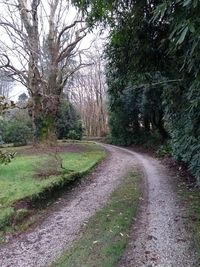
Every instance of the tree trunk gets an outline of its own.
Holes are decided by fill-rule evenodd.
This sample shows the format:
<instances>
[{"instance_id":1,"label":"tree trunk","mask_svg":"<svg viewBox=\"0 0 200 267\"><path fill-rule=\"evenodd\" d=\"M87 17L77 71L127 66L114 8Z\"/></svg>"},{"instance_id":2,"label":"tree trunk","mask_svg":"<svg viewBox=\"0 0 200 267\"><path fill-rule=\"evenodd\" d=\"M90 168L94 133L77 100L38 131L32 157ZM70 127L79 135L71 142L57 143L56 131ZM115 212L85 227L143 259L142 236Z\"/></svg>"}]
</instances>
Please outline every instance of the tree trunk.
<instances>
[{"instance_id":1,"label":"tree trunk","mask_svg":"<svg viewBox=\"0 0 200 267\"><path fill-rule=\"evenodd\" d=\"M150 132L150 122L148 117L146 116L145 116L143 121L144 125L145 131Z\"/></svg>"},{"instance_id":2,"label":"tree trunk","mask_svg":"<svg viewBox=\"0 0 200 267\"><path fill-rule=\"evenodd\" d=\"M157 125L158 129L158 130L161 136L163 141L167 140L167 138L168 140L170 136L169 135L167 131L165 130L164 125L162 118L161 117L158 123L158 127Z\"/></svg>"},{"instance_id":3,"label":"tree trunk","mask_svg":"<svg viewBox=\"0 0 200 267\"><path fill-rule=\"evenodd\" d=\"M37 94L37 96L32 98L33 103L32 108L32 117L34 128L34 145L39 146L37 145L48 146L52 146L56 145L57 140L56 129L56 121L59 103L59 97L54 95L54 96L49 97L39 96L39 98Z\"/></svg>"},{"instance_id":4,"label":"tree trunk","mask_svg":"<svg viewBox=\"0 0 200 267\"><path fill-rule=\"evenodd\" d=\"M43 115L38 116L35 121L36 127L36 144L48 146L52 146L56 145L57 139L56 132L56 128L55 124L56 118L53 114L47 114Z\"/></svg>"}]
</instances>

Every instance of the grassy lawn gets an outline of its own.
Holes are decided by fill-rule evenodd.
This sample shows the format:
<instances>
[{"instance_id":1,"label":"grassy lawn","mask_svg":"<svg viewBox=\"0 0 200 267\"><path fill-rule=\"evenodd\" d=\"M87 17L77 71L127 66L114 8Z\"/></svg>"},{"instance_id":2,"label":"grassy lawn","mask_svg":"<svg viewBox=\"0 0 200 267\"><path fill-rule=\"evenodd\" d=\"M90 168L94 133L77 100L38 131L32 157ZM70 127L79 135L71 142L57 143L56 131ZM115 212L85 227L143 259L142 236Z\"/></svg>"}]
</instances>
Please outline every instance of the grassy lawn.
<instances>
[{"instance_id":1,"label":"grassy lawn","mask_svg":"<svg viewBox=\"0 0 200 267\"><path fill-rule=\"evenodd\" d=\"M13 150L17 152L17 155L11 163L0 167L0 231L6 226L13 223L16 217L22 216L27 212L23 209L16 210L16 203L24 199L28 199L30 201L42 197L44 192L53 190L55 188L60 187L77 178L84 174L97 164L105 155L105 151L95 144L89 143L78 143L80 150L73 152L73 145L70 145L71 152L66 150L59 152L59 160L62 161L63 169L59 170L55 170L60 172L54 174L51 169L55 167L56 162L54 153L43 151L34 154L29 151L31 147L23 148L9 148L9 150ZM50 173L45 176L40 177L37 172L44 172L50 168ZM69 146L69 144L60 144L60 146ZM27 150L30 152L26 154Z\"/></svg>"},{"instance_id":2,"label":"grassy lawn","mask_svg":"<svg viewBox=\"0 0 200 267\"><path fill-rule=\"evenodd\" d=\"M65 252L51 267L91 267L95 266L102 267L114 267L121 256L127 243L131 226L133 222L133 219L136 214L140 192L139 186L140 178L138 174L132 173L125 177L118 189L112 194L106 206L95 214L89 221L86 227L84 228L82 236L78 241L76 241L72 248Z\"/></svg>"}]
</instances>

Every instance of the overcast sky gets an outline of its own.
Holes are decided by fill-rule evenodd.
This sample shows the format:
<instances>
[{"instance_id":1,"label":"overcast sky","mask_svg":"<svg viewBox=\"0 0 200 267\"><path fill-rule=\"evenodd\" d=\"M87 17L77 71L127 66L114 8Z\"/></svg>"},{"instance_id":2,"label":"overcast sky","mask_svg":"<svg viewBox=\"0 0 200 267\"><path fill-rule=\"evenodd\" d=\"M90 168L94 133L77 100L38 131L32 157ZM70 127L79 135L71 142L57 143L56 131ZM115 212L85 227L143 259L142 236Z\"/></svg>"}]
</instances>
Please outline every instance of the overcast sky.
<instances>
[{"instance_id":1,"label":"overcast sky","mask_svg":"<svg viewBox=\"0 0 200 267\"><path fill-rule=\"evenodd\" d=\"M82 41L80 45L80 49L85 49L90 47L92 43L93 43L95 39L98 46L99 47L103 47L98 45L102 42L102 38L106 39L105 38L106 34L104 34L104 37L99 37L99 30L97 29L92 33L88 33L88 34ZM13 100L17 100L19 95L25 92L27 92L25 87L19 83L15 82L13 89L9 97ZM4 43L9 46L11 47L11 54L12 54L12 48L15 46L11 42L7 36L6 32L0 26L0 42ZM72 22L76 16L77 12L74 8L70 8L70 10L66 16L67 20L65 18L64 23L68 24ZM6 8L5 4L0 3L0 18L3 19L4 15L6 20L10 16L6 14ZM12 55L11 56L11 59L14 66L19 66L19 60L18 62L16 57L16 59L12 59ZM44 30L47 32L48 30L48 24L45 24ZM14 0L8 0L9 3L13 3L16 1ZM46 1L42 1L43 5L45 5ZM46 10L46 5L45 8Z\"/></svg>"},{"instance_id":2,"label":"overcast sky","mask_svg":"<svg viewBox=\"0 0 200 267\"><path fill-rule=\"evenodd\" d=\"M81 48L85 48L83 49L89 48L94 41L94 39L97 44L102 43L104 39L105 41L106 33L104 36L100 37L98 33L98 30L96 30L95 33L90 33L82 40L81 44ZM18 98L20 94L25 93L29 94L28 93L26 89L22 84L15 82L13 85L13 89L10 94L10 97L8 97L12 100L17 101ZM99 48L102 49L104 48L100 45Z\"/></svg>"}]
</instances>

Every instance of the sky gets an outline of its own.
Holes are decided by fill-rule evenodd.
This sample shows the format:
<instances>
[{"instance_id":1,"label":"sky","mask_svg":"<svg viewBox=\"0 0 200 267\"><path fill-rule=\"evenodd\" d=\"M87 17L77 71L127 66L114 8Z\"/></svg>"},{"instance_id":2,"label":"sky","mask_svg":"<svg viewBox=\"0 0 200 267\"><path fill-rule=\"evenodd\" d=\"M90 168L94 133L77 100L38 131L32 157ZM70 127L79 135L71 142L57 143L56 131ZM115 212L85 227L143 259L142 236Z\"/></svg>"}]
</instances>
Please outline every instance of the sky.
<instances>
[{"instance_id":1,"label":"sky","mask_svg":"<svg viewBox=\"0 0 200 267\"><path fill-rule=\"evenodd\" d=\"M10 93L9 99L15 101L17 101L20 94L25 93L28 95L27 89L20 83L15 82L13 85L13 88L11 92ZM102 41L101 36L100 38L97 32L95 33L90 33L82 40L81 44L81 48L85 49L89 47L93 41L94 39L97 44Z\"/></svg>"},{"instance_id":2,"label":"sky","mask_svg":"<svg viewBox=\"0 0 200 267\"><path fill-rule=\"evenodd\" d=\"M98 44L101 43L103 38L105 39L105 33L103 37L99 36L99 30L97 29L92 33L88 33L86 37L82 40L80 45L80 49L85 49L90 47L94 40L95 40L99 47L102 47ZM15 82L13 88L9 98L15 101L17 100L19 95L25 92L27 92L25 87L21 84L19 82ZM1 47L3 42L5 45L11 47L11 55L12 53L12 47L14 47L13 42L11 42L4 30L0 27L0 39L1 45L0 43ZM77 13L77 12L74 8L70 8L70 11L66 14L64 19L64 23L71 23L74 19ZM2 4L2 0L0 3L0 20L2 20L4 15L5 15L5 19L9 18L9 16L4 14L6 14L6 8L4 4ZM19 61L11 56L11 59L14 64L13 65L18 67L19 65ZM42 30L43 32L47 32L48 30L48 23L45 24L45 22L44 22L44 26ZM15 0L8 0L9 3L14 3L17 1ZM43 2L42 0L44 6L47 2L45 0ZM48 16L44 16L44 20L46 20ZM46 9L46 5L45 7L44 11ZM47 11L48 13L48 9L47 7ZM67 2L62 2L65 3Z\"/></svg>"}]
</instances>

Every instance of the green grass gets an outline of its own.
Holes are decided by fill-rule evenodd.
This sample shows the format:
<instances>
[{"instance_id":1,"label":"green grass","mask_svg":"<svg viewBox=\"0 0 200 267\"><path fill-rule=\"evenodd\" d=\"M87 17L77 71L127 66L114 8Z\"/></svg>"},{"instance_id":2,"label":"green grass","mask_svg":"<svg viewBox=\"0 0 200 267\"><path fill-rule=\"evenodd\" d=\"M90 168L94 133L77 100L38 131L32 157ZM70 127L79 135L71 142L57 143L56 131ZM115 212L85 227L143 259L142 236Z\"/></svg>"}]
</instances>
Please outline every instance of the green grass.
<instances>
[{"instance_id":1,"label":"green grass","mask_svg":"<svg viewBox=\"0 0 200 267\"><path fill-rule=\"evenodd\" d=\"M111 196L106 206L95 214L89 221L83 231L82 237L77 241L75 242L74 246L63 254L52 266L53 267L111 267L115 266L122 254L127 243L131 226L133 222L133 219L136 214L140 192L139 186L140 176L134 173L131 173L125 177L122 183Z\"/></svg>"},{"instance_id":2,"label":"green grass","mask_svg":"<svg viewBox=\"0 0 200 267\"><path fill-rule=\"evenodd\" d=\"M192 228L193 236L195 245L199 260L200 260L200 189L198 188L186 188L186 184L184 182L183 185L181 185L179 189L180 191L180 195L184 202L185 202L185 206L187 211L188 217L188 221L190 224Z\"/></svg>"},{"instance_id":3,"label":"green grass","mask_svg":"<svg viewBox=\"0 0 200 267\"><path fill-rule=\"evenodd\" d=\"M19 152L15 159L9 164L0 167L0 229L3 229L7 225L12 224L13 218L17 215L17 211L12 207L19 201L25 199L34 200L38 198L43 197L43 193L53 190L55 188L61 187L65 184L78 177L79 177L88 171L100 161L105 155L105 151L95 144L90 143L86 144L81 144L87 149L83 152L75 153L64 152L60 153L65 171L58 175L54 175L41 179L37 177L35 171L39 166L43 167L51 160L52 154L47 154L23 155L22 150L26 152L26 148L12 148L12 150ZM48 169L48 166L44 167Z\"/></svg>"}]
</instances>

